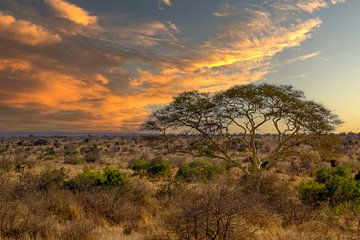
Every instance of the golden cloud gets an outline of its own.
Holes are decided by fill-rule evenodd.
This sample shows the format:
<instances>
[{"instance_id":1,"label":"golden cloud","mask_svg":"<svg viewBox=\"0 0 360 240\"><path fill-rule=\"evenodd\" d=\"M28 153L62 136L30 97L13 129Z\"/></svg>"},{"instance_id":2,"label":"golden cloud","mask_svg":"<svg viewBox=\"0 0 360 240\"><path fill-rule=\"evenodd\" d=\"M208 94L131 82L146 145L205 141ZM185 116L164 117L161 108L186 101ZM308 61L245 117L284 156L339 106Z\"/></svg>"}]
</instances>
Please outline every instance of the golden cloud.
<instances>
[{"instance_id":1,"label":"golden cloud","mask_svg":"<svg viewBox=\"0 0 360 240\"><path fill-rule=\"evenodd\" d=\"M334 5L338 4L339 3L343 3L347 0L329 0L299 0L299 1L296 5L297 7L303 11L310 13L312 13L322 8L324 8L328 7L330 3Z\"/></svg>"},{"instance_id":2,"label":"golden cloud","mask_svg":"<svg viewBox=\"0 0 360 240\"><path fill-rule=\"evenodd\" d=\"M54 43L61 41L60 36L56 34L52 34L51 32L44 28L29 21L23 20L18 20L14 17L10 15L6 14L0 12L0 36L23 44L35 46L38 45Z\"/></svg>"},{"instance_id":3,"label":"golden cloud","mask_svg":"<svg viewBox=\"0 0 360 240\"><path fill-rule=\"evenodd\" d=\"M83 25L86 26L95 25L97 21L97 17L95 16L91 16L90 13L83 9L75 5L62 0L45 0L57 13L58 15L71 21L77 24Z\"/></svg>"},{"instance_id":4,"label":"golden cloud","mask_svg":"<svg viewBox=\"0 0 360 240\"><path fill-rule=\"evenodd\" d=\"M171 6L172 4L172 0L160 0L160 2L168 6Z\"/></svg>"},{"instance_id":5,"label":"golden cloud","mask_svg":"<svg viewBox=\"0 0 360 240\"><path fill-rule=\"evenodd\" d=\"M18 55L13 58L0 58L0 74L6 74L10 72L9 76L19 76L10 79L18 82L7 89L7 84L0 85L0 96L12 91L9 97L0 98L0 105L12 106L21 109L26 109L30 106L37 106L45 113L70 112L81 112L93 117L81 119L81 123L88 129L115 130L113 129L136 130L151 112L150 107L166 104L176 95L185 90L219 91L237 84L251 83L264 78L272 69L271 60L278 54L287 49L300 46L323 23L318 17L306 20L296 17L285 23L269 11L245 9L239 14L237 9L229 5L217 12L219 23L215 36L200 44L186 48L177 48L172 46L176 53L167 50L169 43L178 42L176 33L180 33L175 23L167 22L150 21L137 25L131 24L124 27L102 26L101 30L88 39L81 39L85 47L78 45L80 41L72 42L73 38L63 42L72 50L62 53L60 48L52 48L50 53L25 53L21 57L18 50L8 51L8 56ZM0 29L6 29L12 40L33 45L59 41L60 38L41 27L3 14L0 18ZM76 5L60 0L45 0L59 15L81 25L76 27L95 25L98 19ZM313 0L313 5L308 1L302 0L303 10L309 12L326 5L320 0ZM318 56L319 51L291 59L288 63L306 60ZM36 30L28 32L19 30L26 27L33 26ZM299 11L300 7L293 4L289 11ZM153 46L157 45L161 51L151 52ZM32 88L17 89L25 83ZM329 0L328 4L340 2L342 0ZM74 59L83 59L79 65ZM51 58L54 64L48 64ZM112 38L105 34L116 36ZM234 17L230 22L228 18Z\"/></svg>"},{"instance_id":6,"label":"golden cloud","mask_svg":"<svg viewBox=\"0 0 360 240\"><path fill-rule=\"evenodd\" d=\"M15 72L27 72L31 70L31 65L29 62L21 60L15 59L0 59L0 72L4 71Z\"/></svg>"},{"instance_id":7,"label":"golden cloud","mask_svg":"<svg viewBox=\"0 0 360 240\"><path fill-rule=\"evenodd\" d=\"M312 13L317 10L321 8L325 8L328 7L328 3L324 0L302 0L298 2L297 7L304 11L309 12L307 13Z\"/></svg>"}]
</instances>

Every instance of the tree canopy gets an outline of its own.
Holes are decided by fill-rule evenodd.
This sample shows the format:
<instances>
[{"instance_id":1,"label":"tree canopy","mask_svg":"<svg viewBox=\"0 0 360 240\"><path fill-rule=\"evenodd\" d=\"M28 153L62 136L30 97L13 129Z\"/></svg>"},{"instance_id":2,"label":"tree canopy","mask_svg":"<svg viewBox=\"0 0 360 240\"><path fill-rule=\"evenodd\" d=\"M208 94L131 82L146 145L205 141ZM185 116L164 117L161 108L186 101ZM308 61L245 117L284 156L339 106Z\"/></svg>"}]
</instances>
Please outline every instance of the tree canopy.
<instances>
[{"instance_id":1,"label":"tree canopy","mask_svg":"<svg viewBox=\"0 0 360 240\"><path fill-rule=\"evenodd\" d=\"M235 86L227 90L211 94L197 91L185 92L175 97L173 102L154 113L144 125L144 129L149 130L161 131L165 134L170 132L175 133L187 133L193 135L196 143L191 144L191 149L186 148L177 150L199 156L208 156L221 159L238 164L241 169L248 173L252 170L257 171L282 158L295 146L301 143L305 143L332 132L341 122L337 115L319 103L305 99L304 93L288 85L250 84ZM269 131L275 132L277 140L276 144L265 157L260 158L257 143L260 128L265 128ZM241 143L249 153L250 165L244 164L244 158L238 159L236 151L230 149L233 142Z\"/></svg>"}]
</instances>

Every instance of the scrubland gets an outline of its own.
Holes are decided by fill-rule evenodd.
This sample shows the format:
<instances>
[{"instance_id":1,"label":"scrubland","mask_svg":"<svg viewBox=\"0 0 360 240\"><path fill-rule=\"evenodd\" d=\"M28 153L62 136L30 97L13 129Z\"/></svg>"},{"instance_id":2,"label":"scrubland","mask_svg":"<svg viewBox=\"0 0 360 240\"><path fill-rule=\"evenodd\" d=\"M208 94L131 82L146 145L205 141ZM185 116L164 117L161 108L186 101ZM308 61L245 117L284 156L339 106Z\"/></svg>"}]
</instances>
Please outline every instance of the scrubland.
<instances>
[{"instance_id":1,"label":"scrubland","mask_svg":"<svg viewBox=\"0 0 360 240\"><path fill-rule=\"evenodd\" d=\"M337 154L324 160L317 152L305 149L295 156L290 156L268 169L252 175L246 175L235 165L223 161L177 153L169 153L160 137L153 136L133 137L29 137L0 139L0 239L145 239L150 240L173 239L250 239L360 239L360 153L360 134L339 135L340 141L336 147ZM274 140L270 134L259 137L258 148L265 153ZM187 145L192 137L174 136L168 141L172 144ZM242 146L234 143L233 149L246 156Z\"/></svg>"}]
</instances>

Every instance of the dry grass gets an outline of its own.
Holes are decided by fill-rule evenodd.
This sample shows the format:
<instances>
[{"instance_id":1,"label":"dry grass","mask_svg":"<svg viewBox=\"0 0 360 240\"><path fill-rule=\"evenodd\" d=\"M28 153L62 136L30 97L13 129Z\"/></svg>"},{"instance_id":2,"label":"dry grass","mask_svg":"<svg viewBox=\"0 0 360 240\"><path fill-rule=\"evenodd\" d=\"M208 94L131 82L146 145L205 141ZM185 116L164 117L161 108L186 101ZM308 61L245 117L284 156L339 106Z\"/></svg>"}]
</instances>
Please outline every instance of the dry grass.
<instances>
[{"instance_id":1,"label":"dry grass","mask_svg":"<svg viewBox=\"0 0 360 240\"><path fill-rule=\"evenodd\" d=\"M357 239L356 224L357 218L349 214L337 219L332 218L331 211L325 207L321 209L311 209L300 202L296 187L302 180L310 178L314 169L323 166L330 166L330 163L322 162L315 153L297 157L276 165L265 174L245 177L237 167L224 170L213 179L205 182L197 181L190 183L180 182L174 178L178 168L190 162L194 159L186 155L174 154L166 154L161 138L110 138L102 137L80 138L44 138L44 142L34 137L20 138L0 139L0 239L82 239L86 240L105 239L153 240L170 239L313 239ZM130 185L107 188L94 187L81 190L69 190L64 182L82 172L84 168L99 171L107 167L117 169L130 177ZM134 176L129 164L137 160L150 162L156 159L161 159L170 163L172 167L170 176L155 179L144 176ZM339 147L342 154L338 159L339 163L346 162L356 173L359 168L360 153L359 140L353 136L354 140L344 136L343 144ZM273 140L269 135L261 139L264 152L267 144L271 145ZM186 144L187 138L177 138L177 144ZM223 164L209 159L214 164Z\"/></svg>"}]
</instances>

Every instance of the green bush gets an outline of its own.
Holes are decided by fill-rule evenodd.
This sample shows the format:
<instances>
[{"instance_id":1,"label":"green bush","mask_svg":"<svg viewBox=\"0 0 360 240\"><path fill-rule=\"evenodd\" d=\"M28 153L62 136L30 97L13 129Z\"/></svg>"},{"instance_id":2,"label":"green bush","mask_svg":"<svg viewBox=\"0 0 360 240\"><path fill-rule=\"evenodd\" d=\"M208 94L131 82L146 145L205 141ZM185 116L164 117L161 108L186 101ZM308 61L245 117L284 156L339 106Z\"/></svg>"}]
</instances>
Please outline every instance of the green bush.
<instances>
[{"instance_id":1,"label":"green bush","mask_svg":"<svg viewBox=\"0 0 360 240\"><path fill-rule=\"evenodd\" d=\"M130 168L134 171L136 175L142 175L140 176L146 175L147 167L148 169L149 162L148 162L144 160L140 160L133 162L130 166Z\"/></svg>"},{"instance_id":2,"label":"green bush","mask_svg":"<svg viewBox=\"0 0 360 240\"><path fill-rule=\"evenodd\" d=\"M146 175L146 176L154 178L159 177L164 177L170 174L171 167L170 163L161 160L157 161L148 162L144 160L138 160L131 164L130 167L135 173L137 175L143 176Z\"/></svg>"},{"instance_id":3,"label":"green bush","mask_svg":"<svg viewBox=\"0 0 360 240\"><path fill-rule=\"evenodd\" d=\"M333 206L336 206L342 203L352 201L356 201L360 200L360 182L356 181L351 175L351 172L349 168L345 166L341 166L334 168L322 168L315 173L315 177L314 181L309 182L300 184L299 189L300 196L303 202L312 205L318 205L322 202L326 202Z\"/></svg>"},{"instance_id":4,"label":"green bush","mask_svg":"<svg viewBox=\"0 0 360 240\"><path fill-rule=\"evenodd\" d=\"M351 173L350 169L346 166L339 166L335 168L322 168L315 173L315 181L319 183L325 183L329 181L335 176L343 177L345 178L349 177Z\"/></svg>"},{"instance_id":5,"label":"green bush","mask_svg":"<svg viewBox=\"0 0 360 240\"><path fill-rule=\"evenodd\" d=\"M317 205L327 200L327 198L326 189L324 185L317 183L319 182L312 181L314 182L305 183L301 183L299 187L299 191L302 201L307 204L312 205Z\"/></svg>"},{"instance_id":6,"label":"green bush","mask_svg":"<svg viewBox=\"0 0 360 240\"><path fill-rule=\"evenodd\" d=\"M102 171L104 172L91 171L85 168L84 171L73 178L67 181L66 181L65 185L69 188L73 190L81 190L90 188L95 187L103 188L107 188L123 186L129 184L129 178L117 170L115 169L107 168Z\"/></svg>"},{"instance_id":7,"label":"green bush","mask_svg":"<svg viewBox=\"0 0 360 240\"><path fill-rule=\"evenodd\" d=\"M207 181L205 180L210 180L215 176L217 172L217 168L208 161L204 160L196 160L187 165L182 167L177 171L176 176L177 179L181 179L190 182L198 180Z\"/></svg>"},{"instance_id":8,"label":"green bush","mask_svg":"<svg viewBox=\"0 0 360 240\"><path fill-rule=\"evenodd\" d=\"M148 167L147 168L147 175L151 177L164 177L170 174L171 165L167 162L163 161L158 161L160 162L154 162L150 163Z\"/></svg>"},{"instance_id":9,"label":"green bush","mask_svg":"<svg viewBox=\"0 0 360 240\"><path fill-rule=\"evenodd\" d=\"M129 183L129 178L125 175L118 171L118 170L110 168L106 168L104 171L103 175L105 179L105 180L102 185L106 187L115 187L125 185Z\"/></svg>"}]
</instances>

